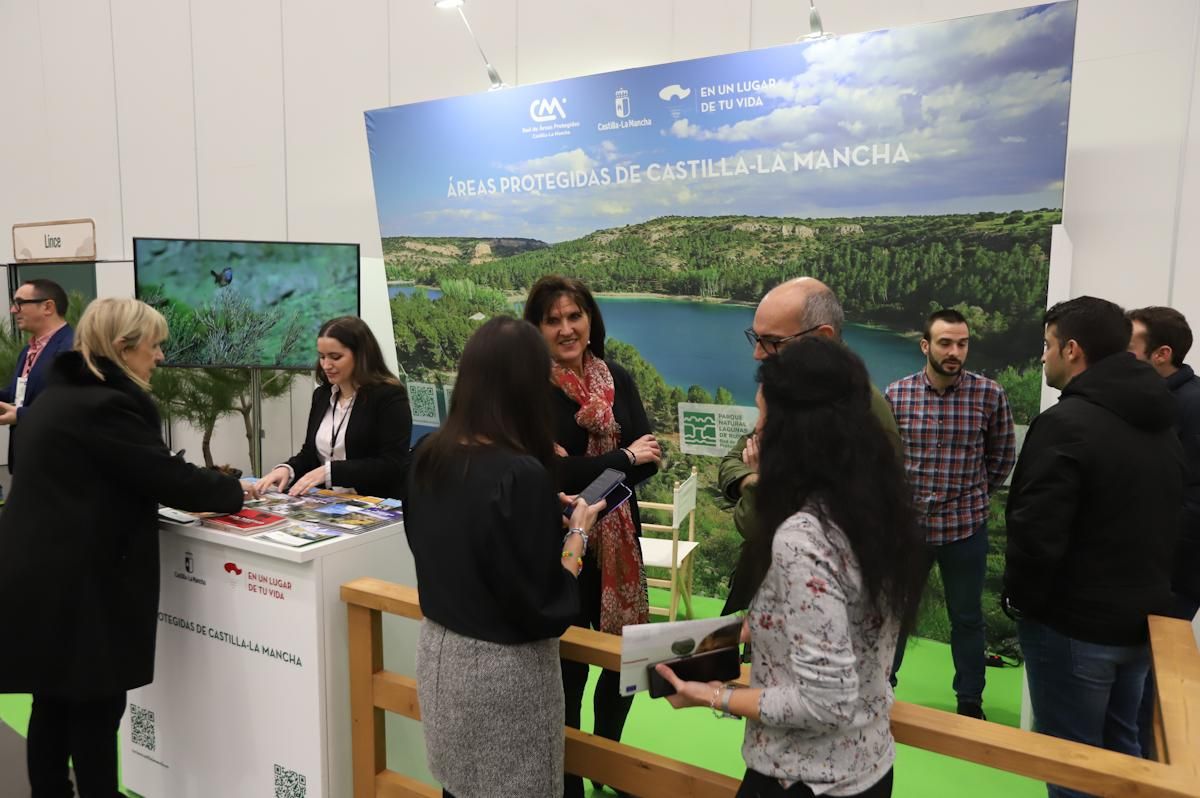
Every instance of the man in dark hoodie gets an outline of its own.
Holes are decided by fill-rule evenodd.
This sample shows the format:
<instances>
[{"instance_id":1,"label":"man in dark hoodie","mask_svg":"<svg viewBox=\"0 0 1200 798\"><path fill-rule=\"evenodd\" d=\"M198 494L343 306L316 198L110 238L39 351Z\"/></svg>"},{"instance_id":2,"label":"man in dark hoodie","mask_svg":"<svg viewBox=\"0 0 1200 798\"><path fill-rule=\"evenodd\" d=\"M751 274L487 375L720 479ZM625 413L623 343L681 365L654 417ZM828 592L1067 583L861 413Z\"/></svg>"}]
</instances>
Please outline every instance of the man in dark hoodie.
<instances>
[{"instance_id":1,"label":"man in dark hoodie","mask_svg":"<svg viewBox=\"0 0 1200 798\"><path fill-rule=\"evenodd\" d=\"M1183 459L1175 429L1175 401L1155 370L1126 351L1132 327L1119 305L1085 296L1054 305L1045 315L1044 370L1047 384L1062 391L1059 402L1033 420L1016 466L1007 507L1008 540L1003 605L1017 621L1037 731L1134 755L1140 755L1137 727L1138 708L1150 662L1146 616L1169 608L1171 565L1182 499ZM1049 785L1051 797L1084 794Z\"/></svg>"}]
</instances>

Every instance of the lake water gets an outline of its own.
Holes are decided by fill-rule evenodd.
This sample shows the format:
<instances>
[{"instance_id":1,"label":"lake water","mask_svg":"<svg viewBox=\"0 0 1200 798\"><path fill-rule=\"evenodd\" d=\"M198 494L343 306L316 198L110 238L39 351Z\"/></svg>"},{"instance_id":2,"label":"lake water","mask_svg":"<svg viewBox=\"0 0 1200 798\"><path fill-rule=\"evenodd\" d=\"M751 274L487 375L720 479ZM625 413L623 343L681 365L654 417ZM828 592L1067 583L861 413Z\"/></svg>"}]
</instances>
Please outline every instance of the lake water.
<instances>
[{"instance_id":1,"label":"lake water","mask_svg":"<svg viewBox=\"0 0 1200 798\"><path fill-rule=\"evenodd\" d=\"M608 336L633 345L662 375L668 384L686 389L696 383L713 395L720 385L731 391L738 405L753 405L756 388L754 352L742 332L752 324L754 309L750 307L671 300L605 297L598 300L604 318ZM921 368L923 361L917 341L883 329L848 324L843 331L844 340L865 361L874 383L882 390L889 383ZM412 294L414 287L391 285L389 295ZM431 299L440 298L440 292L426 288Z\"/></svg>"}]
</instances>

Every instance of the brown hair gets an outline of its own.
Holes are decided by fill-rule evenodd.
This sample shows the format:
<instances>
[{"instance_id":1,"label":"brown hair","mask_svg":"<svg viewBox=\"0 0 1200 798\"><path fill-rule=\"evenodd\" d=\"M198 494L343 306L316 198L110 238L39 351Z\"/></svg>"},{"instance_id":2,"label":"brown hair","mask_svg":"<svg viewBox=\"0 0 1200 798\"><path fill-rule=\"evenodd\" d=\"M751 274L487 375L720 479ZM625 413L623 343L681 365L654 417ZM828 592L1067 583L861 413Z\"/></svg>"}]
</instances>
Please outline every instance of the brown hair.
<instances>
[{"instance_id":1,"label":"brown hair","mask_svg":"<svg viewBox=\"0 0 1200 798\"><path fill-rule=\"evenodd\" d=\"M328 337L336 340L352 352L354 359L354 370L351 376L355 385L361 388L383 383L400 385L399 381L387 366L383 358L382 351L372 331L360 318L352 316L344 316L329 320L322 325L318 333L318 337ZM328 379L317 361L316 377L320 384L324 385L328 384Z\"/></svg>"},{"instance_id":2,"label":"brown hair","mask_svg":"<svg viewBox=\"0 0 1200 798\"><path fill-rule=\"evenodd\" d=\"M554 441L548 419L552 416L550 382L550 354L539 330L522 320L503 316L491 319L476 330L464 347L446 421L419 446L413 467L416 481L430 487L447 474L446 470L460 444L477 445L484 442L519 453L533 456L550 470L554 467Z\"/></svg>"}]
</instances>

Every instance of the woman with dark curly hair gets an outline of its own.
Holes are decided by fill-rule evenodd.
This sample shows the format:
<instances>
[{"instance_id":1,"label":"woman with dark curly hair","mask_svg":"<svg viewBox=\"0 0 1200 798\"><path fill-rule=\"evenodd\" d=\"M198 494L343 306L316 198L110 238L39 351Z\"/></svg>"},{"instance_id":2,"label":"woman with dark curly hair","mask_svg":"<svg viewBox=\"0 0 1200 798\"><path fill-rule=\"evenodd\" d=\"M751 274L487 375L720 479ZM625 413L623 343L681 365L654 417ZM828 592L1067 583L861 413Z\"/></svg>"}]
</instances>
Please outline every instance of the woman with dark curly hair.
<instances>
[{"instance_id":1,"label":"woman with dark curly hair","mask_svg":"<svg viewBox=\"0 0 1200 798\"><path fill-rule=\"evenodd\" d=\"M841 343L815 336L800 339L762 363L758 396L760 452L758 521L736 574L755 590L742 636L753 641L751 687L681 681L663 664L657 669L678 691L669 699L674 707L701 706L748 719L742 751L748 769L738 796L858 796L880 798L891 795L894 742L890 729L891 688L887 677L900 630L911 627L920 597L920 540L902 467L885 432L871 411L869 380L863 362Z\"/></svg>"}]
</instances>

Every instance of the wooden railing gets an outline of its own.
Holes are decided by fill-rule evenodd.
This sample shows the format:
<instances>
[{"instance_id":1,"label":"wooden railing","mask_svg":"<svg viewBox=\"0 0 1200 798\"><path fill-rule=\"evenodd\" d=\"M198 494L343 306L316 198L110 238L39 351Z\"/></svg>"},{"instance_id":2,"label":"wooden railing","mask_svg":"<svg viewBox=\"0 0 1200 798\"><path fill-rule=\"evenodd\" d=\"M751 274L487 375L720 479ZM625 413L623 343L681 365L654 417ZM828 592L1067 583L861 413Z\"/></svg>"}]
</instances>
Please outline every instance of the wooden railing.
<instances>
[{"instance_id":1,"label":"wooden railing","mask_svg":"<svg viewBox=\"0 0 1200 798\"><path fill-rule=\"evenodd\" d=\"M1102 796L1117 798L1200 798L1200 654L1190 623L1152 616L1150 624L1152 654L1157 680L1156 736L1161 757L1157 762L898 701L892 709L892 730L899 743ZM341 586L341 597L348 604L354 798L438 798L441 790L387 769L383 712L387 711L420 720L415 679L383 670L382 612L417 620L422 617L416 589L364 577ZM565 769L646 798L731 798L737 790L737 779L568 728L566 732ZM620 666L620 637L572 626L562 638L561 657L618 671Z\"/></svg>"}]
</instances>

